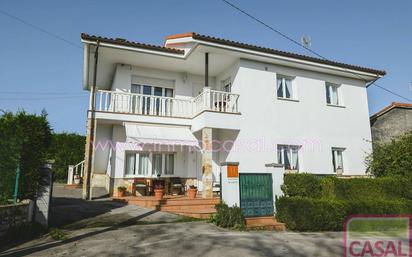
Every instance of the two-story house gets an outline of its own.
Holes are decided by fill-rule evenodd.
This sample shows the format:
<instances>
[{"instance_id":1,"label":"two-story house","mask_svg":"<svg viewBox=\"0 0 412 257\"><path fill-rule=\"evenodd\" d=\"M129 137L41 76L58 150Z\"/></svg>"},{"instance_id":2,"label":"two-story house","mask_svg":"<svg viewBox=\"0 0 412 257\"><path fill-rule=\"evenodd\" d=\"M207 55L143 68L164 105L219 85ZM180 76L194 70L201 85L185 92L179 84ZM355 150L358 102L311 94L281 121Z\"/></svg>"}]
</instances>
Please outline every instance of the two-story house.
<instances>
[{"instance_id":1,"label":"two-story house","mask_svg":"<svg viewBox=\"0 0 412 257\"><path fill-rule=\"evenodd\" d=\"M115 187L124 185L129 188L134 178L179 178L184 185L196 185L204 196L211 196L213 182L219 181L221 163L236 162L240 171L263 171L266 163L281 163L288 172L305 172L321 174L365 175L364 157L371 151L371 135L366 86L371 82L385 75L384 71L356 66L237 42L194 33L167 36L163 47L134 42L119 38L115 39L83 34L81 38L84 48L84 69L83 88L90 91L96 75L94 152L91 164L93 186L105 186L111 193ZM97 68L94 62L98 43Z\"/></svg>"}]
</instances>

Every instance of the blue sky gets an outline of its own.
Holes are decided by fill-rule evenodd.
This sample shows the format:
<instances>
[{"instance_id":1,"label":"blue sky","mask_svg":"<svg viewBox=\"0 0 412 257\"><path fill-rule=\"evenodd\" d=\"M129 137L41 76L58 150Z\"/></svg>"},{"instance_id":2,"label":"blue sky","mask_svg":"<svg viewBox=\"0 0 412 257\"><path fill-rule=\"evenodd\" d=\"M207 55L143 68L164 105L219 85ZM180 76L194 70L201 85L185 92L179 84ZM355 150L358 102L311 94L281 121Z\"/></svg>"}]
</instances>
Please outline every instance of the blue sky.
<instances>
[{"instance_id":1,"label":"blue sky","mask_svg":"<svg viewBox=\"0 0 412 257\"><path fill-rule=\"evenodd\" d=\"M307 1L231 0L232 2L298 41L303 34L311 37L313 50L330 59L357 65L386 70L388 74L377 83L408 98L412 98L412 63L411 59L412 47L412 21L410 17L412 6L412 1L362 1ZM34 1L2 0L0 4L0 11L4 11L79 45L81 32L112 37L120 37L136 41L162 45L165 35L192 31L287 51L309 54L295 45L224 4L221 0L195 1L190 0L112 1ZM50 36L0 13L1 34L0 61L0 109L14 111L21 109L31 112L40 113L43 108L47 110L52 127L56 131L85 133L88 98L81 86L82 72L82 49ZM372 85L368 90L370 114L374 113L393 101L406 102Z\"/></svg>"}]
</instances>

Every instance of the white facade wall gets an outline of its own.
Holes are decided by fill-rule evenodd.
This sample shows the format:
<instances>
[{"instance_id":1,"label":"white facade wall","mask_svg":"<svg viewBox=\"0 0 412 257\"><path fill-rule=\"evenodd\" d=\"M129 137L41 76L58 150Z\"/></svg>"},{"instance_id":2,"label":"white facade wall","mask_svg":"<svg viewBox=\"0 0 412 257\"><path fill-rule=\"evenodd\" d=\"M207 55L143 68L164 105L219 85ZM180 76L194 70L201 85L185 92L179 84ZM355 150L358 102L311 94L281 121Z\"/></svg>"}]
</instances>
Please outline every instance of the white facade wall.
<instances>
[{"instance_id":1,"label":"white facade wall","mask_svg":"<svg viewBox=\"0 0 412 257\"><path fill-rule=\"evenodd\" d=\"M222 142L229 140L234 142L236 146L230 147L230 143L226 144L227 151L221 151L213 154L213 167L214 179L218 179L221 161L239 162L239 171L265 171L265 163L277 163L276 144L302 145L299 155L300 171L321 174L333 173L331 147L344 148L344 175L359 175L365 172L364 158L371 149L371 139L366 88L362 81L319 73L241 59L218 75L209 79L212 89L221 90L221 81L231 78L232 92L239 94L239 109L241 115L210 113L205 113L191 120L184 120L186 126L190 123L198 139L200 128L212 126L213 130L213 139ZM163 80L169 87L172 82L176 98L195 97L202 91L204 80L202 76L177 72L172 72L118 64L112 82L111 91L129 92L132 81L143 77L158 81L160 87ZM112 178L124 178L124 153L130 150L123 143L127 140L123 125L97 125L97 140L110 139L117 147L116 151L108 150L95 154L95 172L107 172ZM201 178L201 153L181 153L176 156L175 171L176 176ZM293 76L298 96L296 101L279 100L276 95L276 74ZM340 84L340 97L344 102L344 107L335 107L326 105L325 81ZM168 119L175 121L179 119L167 118L160 118L166 125ZM203 120L213 115L213 123ZM221 125L216 124L221 118ZM231 119L226 118L230 115Z\"/></svg>"},{"instance_id":2,"label":"white facade wall","mask_svg":"<svg viewBox=\"0 0 412 257\"><path fill-rule=\"evenodd\" d=\"M344 147L344 174L364 174L365 170L364 159L367 153L371 151L371 135L370 130L366 87L360 81L301 70L255 62L247 60L241 60L236 76L232 85L232 92L240 94L239 107L242 114L240 118L240 131L235 143L255 142L256 147L242 148L229 152L227 161L240 163L239 170L243 171L263 170L266 163L277 162L276 149L276 144L303 145L299 155L299 161L300 171L325 174L333 172L331 147ZM298 95L298 101L278 100L276 93L276 74L294 76ZM341 84L341 96L344 102L344 107L329 106L326 104L325 81L334 83Z\"/></svg>"}]
</instances>

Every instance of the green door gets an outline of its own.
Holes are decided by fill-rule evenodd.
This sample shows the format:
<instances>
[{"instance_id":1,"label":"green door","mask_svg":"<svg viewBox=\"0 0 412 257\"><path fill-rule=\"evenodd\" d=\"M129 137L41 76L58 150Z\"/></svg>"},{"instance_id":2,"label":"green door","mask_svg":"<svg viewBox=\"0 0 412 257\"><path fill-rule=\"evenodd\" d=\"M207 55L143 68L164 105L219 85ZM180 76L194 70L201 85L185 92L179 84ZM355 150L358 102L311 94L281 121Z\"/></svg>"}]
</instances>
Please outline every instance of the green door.
<instances>
[{"instance_id":1,"label":"green door","mask_svg":"<svg viewBox=\"0 0 412 257\"><path fill-rule=\"evenodd\" d=\"M272 179L272 174L239 173L240 195L240 207L245 217L272 216L273 216L274 212L273 202Z\"/></svg>"}]
</instances>

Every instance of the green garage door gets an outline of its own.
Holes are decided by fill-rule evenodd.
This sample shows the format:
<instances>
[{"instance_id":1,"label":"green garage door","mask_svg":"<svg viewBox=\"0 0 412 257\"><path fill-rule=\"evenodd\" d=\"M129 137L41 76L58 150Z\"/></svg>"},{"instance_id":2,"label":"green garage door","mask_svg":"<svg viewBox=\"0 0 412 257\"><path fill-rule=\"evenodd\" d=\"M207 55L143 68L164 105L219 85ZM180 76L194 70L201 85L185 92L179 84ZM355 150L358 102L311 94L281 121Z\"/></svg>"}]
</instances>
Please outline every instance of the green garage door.
<instances>
[{"instance_id":1,"label":"green garage door","mask_svg":"<svg viewBox=\"0 0 412 257\"><path fill-rule=\"evenodd\" d=\"M245 217L272 216L273 216L274 212L273 202L272 179L272 174L241 173L239 174L240 194L240 206Z\"/></svg>"}]
</instances>

